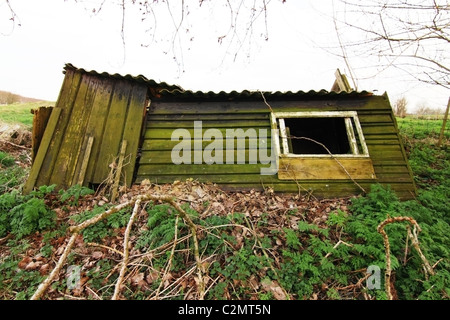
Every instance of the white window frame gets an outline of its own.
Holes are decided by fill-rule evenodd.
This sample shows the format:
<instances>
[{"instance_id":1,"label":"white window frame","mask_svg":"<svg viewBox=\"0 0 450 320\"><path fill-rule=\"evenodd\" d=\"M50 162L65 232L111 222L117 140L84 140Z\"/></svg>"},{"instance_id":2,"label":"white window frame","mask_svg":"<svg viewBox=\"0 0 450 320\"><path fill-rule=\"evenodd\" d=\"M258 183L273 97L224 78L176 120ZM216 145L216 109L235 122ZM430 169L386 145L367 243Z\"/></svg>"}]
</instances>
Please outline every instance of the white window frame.
<instances>
[{"instance_id":1,"label":"white window frame","mask_svg":"<svg viewBox=\"0 0 450 320\"><path fill-rule=\"evenodd\" d=\"M300 157L311 158L319 157L321 158L328 157L357 158L368 158L369 154L366 142L365 141L361 125L356 111L305 111L301 112L271 112L271 125L272 129L279 129L274 131L273 138L273 142L275 146L275 150L279 157L289 157L296 158ZM287 118L344 118L346 128L347 136L352 154L294 154L289 152L289 148L286 130L284 120ZM362 153L359 152L356 139L358 139L361 145ZM353 119L355 126L357 135L355 135L351 121ZM280 144L280 136L281 138L281 147Z\"/></svg>"}]
</instances>

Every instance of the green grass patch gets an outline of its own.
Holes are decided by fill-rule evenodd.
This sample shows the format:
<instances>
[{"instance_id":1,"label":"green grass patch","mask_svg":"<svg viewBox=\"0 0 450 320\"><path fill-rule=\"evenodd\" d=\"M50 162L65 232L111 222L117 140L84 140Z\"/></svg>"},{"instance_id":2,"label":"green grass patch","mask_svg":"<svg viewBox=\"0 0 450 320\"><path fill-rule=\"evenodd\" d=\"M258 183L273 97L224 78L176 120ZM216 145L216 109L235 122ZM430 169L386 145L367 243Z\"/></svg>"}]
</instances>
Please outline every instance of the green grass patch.
<instances>
[{"instance_id":1,"label":"green grass patch","mask_svg":"<svg viewBox=\"0 0 450 320\"><path fill-rule=\"evenodd\" d=\"M0 151L0 168L5 168L13 166L15 163L15 159L7 153L2 151Z\"/></svg>"},{"instance_id":2,"label":"green grass patch","mask_svg":"<svg viewBox=\"0 0 450 320\"><path fill-rule=\"evenodd\" d=\"M31 109L36 109L42 106L50 106L54 105L54 102L50 102L42 101L43 102L23 103L16 103L8 105L0 105L0 121L2 121L10 124L19 123L24 125L30 128L32 126L33 114L31 113Z\"/></svg>"},{"instance_id":3,"label":"green grass patch","mask_svg":"<svg viewBox=\"0 0 450 320\"><path fill-rule=\"evenodd\" d=\"M420 139L435 138L439 138L440 131L442 127L443 120L436 120L418 119L410 117L404 118L397 118L397 122L400 132L404 135L410 139ZM445 136L448 140L450 137L450 122L447 122L445 133Z\"/></svg>"}]
</instances>

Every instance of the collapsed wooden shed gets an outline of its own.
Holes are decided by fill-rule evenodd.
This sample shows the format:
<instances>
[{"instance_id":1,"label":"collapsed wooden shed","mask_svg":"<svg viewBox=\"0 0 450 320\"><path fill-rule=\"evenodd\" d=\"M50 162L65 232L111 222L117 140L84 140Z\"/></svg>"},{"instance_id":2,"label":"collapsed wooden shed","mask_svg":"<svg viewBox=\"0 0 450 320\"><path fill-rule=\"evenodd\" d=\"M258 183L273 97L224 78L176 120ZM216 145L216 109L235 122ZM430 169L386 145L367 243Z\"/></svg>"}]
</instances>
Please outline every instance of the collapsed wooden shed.
<instances>
[{"instance_id":1,"label":"collapsed wooden shed","mask_svg":"<svg viewBox=\"0 0 450 320\"><path fill-rule=\"evenodd\" d=\"M149 80L142 76L123 76L84 70L66 64L65 77L58 100L48 123L24 190L28 191L37 186L56 183L62 189L77 184L98 185L107 178L112 160L121 154L128 156L128 163L123 169L122 183L129 185L148 179L153 183L165 183L192 178L204 182L213 182L229 189L260 189L270 187L280 192L309 192L320 197L333 197L354 195L370 189L370 184L379 183L389 185L403 200L414 197L416 189L391 107L387 95L378 96L367 92L338 93L325 91L293 92L198 92L186 91L179 87Z\"/></svg>"}]
</instances>

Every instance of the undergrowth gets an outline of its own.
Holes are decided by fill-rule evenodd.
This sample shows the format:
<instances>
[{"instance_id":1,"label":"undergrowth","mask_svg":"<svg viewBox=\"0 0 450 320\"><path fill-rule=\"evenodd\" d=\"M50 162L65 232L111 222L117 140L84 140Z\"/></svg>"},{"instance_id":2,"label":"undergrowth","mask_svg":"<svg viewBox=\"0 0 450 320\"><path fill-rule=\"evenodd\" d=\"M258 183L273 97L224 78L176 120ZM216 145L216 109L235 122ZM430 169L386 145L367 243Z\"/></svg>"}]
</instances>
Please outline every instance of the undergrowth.
<instances>
[{"instance_id":1,"label":"undergrowth","mask_svg":"<svg viewBox=\"0 0 450 320\"><path fill-rule=\"evenodd\" d=\"M374 184L366 197L359 197L326 207L322 203L266 194L253 194L249 203L268 210L240 210L236 205L225 214L215 210L236 195L223 193L195 208L189 200L181 205L198 227L199 250L205 273L206 299L362 299L385 299L384 278L386 256L382 237L377 231L377 226L385 219L398 216L409 216L417 221L422 230L419 236L421 250L433 267L435 275L429 276L424 270L422 260L407 238L405 223L388 224L385 229L389 236L393 274L392 280L395 298L403 300L428 300L450 299L450 208L447 203L450 196L450 176L448 144L438 148L435 143L436 134L428 135L416 129L413 135L404 134L403 139L418 188L417 200L400 201L390 188ZM55 192L55 186L44 186L28 195L21 194L19 188L0 195L0 238L5 239L0 245L0 299L28 299L53 266L66 242L68 226L80 223L111 208L111 204L97 201L92 190L79 186ZM178 218L176 210L167 204L148 202L140 212L131 233L130 259L121 297L129 299L196 299L196 262L192 250L194 246L189 229L183 220ZM71 298L108 299L112 297L122 255L124 231L131 214L131 208L125 208L83 231L76 247L68 257L67 265L81 265L80 289L67 289L65 269L46 294L47 299ZM290 201L289 209L280 211L258 201L262 196L268 202ZM368 267L380 269L377 286L369 286ZM0 182L7 175L6 170L16 167L7 156L3 156Z\"/></svg>"}]
</instances>

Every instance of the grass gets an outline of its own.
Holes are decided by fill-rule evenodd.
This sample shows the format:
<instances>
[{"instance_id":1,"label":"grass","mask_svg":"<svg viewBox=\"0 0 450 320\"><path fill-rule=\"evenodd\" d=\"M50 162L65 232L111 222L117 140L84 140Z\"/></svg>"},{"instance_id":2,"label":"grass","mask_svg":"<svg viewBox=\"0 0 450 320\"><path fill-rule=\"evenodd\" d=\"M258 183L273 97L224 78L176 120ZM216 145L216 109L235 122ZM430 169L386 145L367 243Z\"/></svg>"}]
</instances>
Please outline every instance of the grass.
<instances>
[{"instance_id":1,"label":"grass","mask_svg":"<svg viewBox=\"0 0 450 320\"><path fill-rule=\"evenodd\" d=\"M0 105L0 121L2 121L11 124L19 123L24 125L29 128L31 128L33 119L33 114L31 113L31 109L36 109L42 106L51 106L55 104L53 102L41 101L42 102L24 103L16 103L8 105Z\"/></svg>"},{"instance_id":2,"label":"grass","mask_svg":"<svg viewBox=\"0 0 450 320\"><path fill-rule=\"evenodd\" d=\"M439 138L440 131L442 127L443 120L434 120L418 119L410 117L404 118L397 118L397 121L400 132L409 139L414 139ZM446 129L444 135L448 140L450 137L450 121L446 124Z\"/></svg>"}]
</instances>

